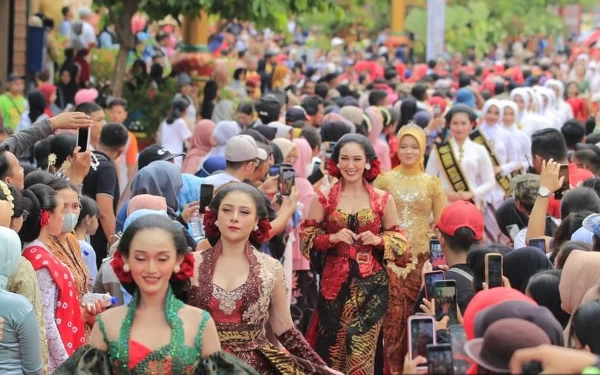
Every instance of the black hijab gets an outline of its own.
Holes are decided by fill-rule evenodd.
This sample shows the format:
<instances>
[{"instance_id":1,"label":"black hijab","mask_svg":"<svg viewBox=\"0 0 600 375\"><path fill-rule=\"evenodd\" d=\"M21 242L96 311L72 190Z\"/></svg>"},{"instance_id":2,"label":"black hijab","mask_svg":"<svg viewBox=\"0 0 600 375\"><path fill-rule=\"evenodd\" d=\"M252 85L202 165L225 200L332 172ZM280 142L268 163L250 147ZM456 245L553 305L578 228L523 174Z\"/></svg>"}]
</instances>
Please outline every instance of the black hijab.
<instances>
[{"instance_id":1,"label":"black hijab","mask_svg":"<svg viewBox=\"0 0 600 375\"><path fill-rule=\"evenodd\" d=\"M29 112L28 116L32 125L36 121L38 117L44 114L46 106L46 100L44 95L38 90L34 90L27 94L27 98L29 105Z\"/></svg>"},{"instance_id":2,"label":"black hijab","mask_svg":"<svg viewBox=\"0 0 600 375\"><path fill-rule=\"evenodd\" d=\"M554 269L546 254L539 249L534 247L526 247L511 251L504 256L503 270L504 274L509 280L512 288L525 293L530 278L537 273L541 271Z\"/></svg>"},{"instance_id":3,"label":"black hijab","mask_svg":"<svg viewBox=\"0 0 600 375\"><path fill-rule=\"evenodd\" d=\"M62 110L69 104L74 105L75 101L75 96L79 88L79 87L76 81L76 75L77 69L73 70L72 67L67 66L63 66L60 72L61 77L64 72L68 72L70 74L70 78L69 83L65 84L59 79L57 90L57 104Z\"/></svg>"},{"instance_id":4,"label":"black hijab","mask_svg":"<svg viewBox=\"0 0 600 375\"><path fill-rule=\"evenodd\" d=\"M402 127L406 125L412 120L414 116L417 111L417 101L411 97L405 99L401 102L400 109L400 114L397 125L396 130L397 132Z\"/></svg>"}]
</instances>

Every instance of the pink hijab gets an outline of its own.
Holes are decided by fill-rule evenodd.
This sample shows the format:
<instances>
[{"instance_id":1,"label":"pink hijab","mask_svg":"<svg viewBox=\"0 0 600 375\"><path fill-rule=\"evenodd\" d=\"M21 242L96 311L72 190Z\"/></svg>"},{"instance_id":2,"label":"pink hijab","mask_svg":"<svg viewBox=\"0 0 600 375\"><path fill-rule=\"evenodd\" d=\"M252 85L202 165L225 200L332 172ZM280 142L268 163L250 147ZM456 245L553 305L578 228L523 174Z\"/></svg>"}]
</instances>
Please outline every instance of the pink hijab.
<instances>
[{"instance_id":1,"label":"pink hijab","mask_svg":"<svg viewBox=\"0 0 600 375\"><path fill-rule=\"evenodd\" d=\"M379 108L370 105L365 111L365 112L371 121L372 128L368 135L368 138L371 142L375 150L377 156L381 163L381 167L382 171L387 171L391 170L392 166L390 154L389 145L379 137L383 130L383 117Z\"/></svg>"},{"instance_id":2,"label":"pink hijab","mask_svg":"<svg viewBox=\"0 0 600 375\"><path fill-rule=\"evenodd\" d=\"M167 211L167 203L165 198L161 196L156 196L148 194L142 194L134 197L130 200L127 209L127 216L138 210L144 209L148 209L158 211Z\"/></svg>"},{"instance_id":3,"label":"pink hijab","mask_svg":"<svg viewBox=\"0 0 600 375\"><path fill-rule=\"evenodd\" d=\"M212 149L211 140L212 133L216 126L214 122L207 119L198 121L190 141L190 149L187 153L182 166L182 173L196 174L200 168L205 157L209 152Z\"/></svg>"},{"instance_id":4,"label":"pink hijab","mask_svg":"<svg viewBox=\"0 0 600 375\"><path fill-rule=\"evenodd\" d=\"M306 218L314 195L315 193L312 184L307 180L308 175L307 166L311 161L312 157L312 151L308 142L303 138L297 138L292 141L298 149L299 153L299 157L295 162L293 166L296 171L296 186L298 190L298 202L302 203L303 207L301 211L302 215L302 218ZM293 270L310 270L310 262L302 254L300 248L300 231L301 225L298 225L295 230L294 228L296 240L293 244Z\"/></svg>"}]
</instances>

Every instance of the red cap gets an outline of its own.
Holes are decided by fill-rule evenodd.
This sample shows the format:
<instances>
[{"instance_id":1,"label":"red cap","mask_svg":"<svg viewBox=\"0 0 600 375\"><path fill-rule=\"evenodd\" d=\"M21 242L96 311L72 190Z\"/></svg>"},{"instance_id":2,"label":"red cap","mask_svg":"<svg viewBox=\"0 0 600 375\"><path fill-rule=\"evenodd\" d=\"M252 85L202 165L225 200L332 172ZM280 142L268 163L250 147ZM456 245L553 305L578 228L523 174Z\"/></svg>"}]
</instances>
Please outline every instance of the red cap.
<instances>
[{"instance_id":1,"label":"red cap","mask_svg":"<svg viewBox=\"0 0 600 375\"><path fill-rule=\"evenodd\" d=\"M480 210L472 203L464 201L456 201L445 208L436 226L440 231L449 236L454 236L457 229L464 227L471 229L475 234L474 240L478 240L482 239L484 228L484 219Z\"/></svg>"}]
</instances>

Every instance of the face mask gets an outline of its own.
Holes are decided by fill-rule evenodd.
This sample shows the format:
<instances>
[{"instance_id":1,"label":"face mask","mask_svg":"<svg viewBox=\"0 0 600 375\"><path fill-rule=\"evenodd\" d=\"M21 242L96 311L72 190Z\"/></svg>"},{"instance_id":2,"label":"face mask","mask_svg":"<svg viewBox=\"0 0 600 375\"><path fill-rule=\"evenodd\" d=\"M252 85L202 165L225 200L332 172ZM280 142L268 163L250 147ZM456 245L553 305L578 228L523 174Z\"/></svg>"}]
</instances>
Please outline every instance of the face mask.
<instances>
[{"instance_id":1,"label":"face mask","mask_svg":"<svg viewBox=\"0 0 600 375\"><path fill-rule=\"evenodd\" d=\"M70 233L74 230L78 220L79 215L75 213L68 213L64 214L64 220L62 226L61 233Z\"/></svg>"}]
</instances>

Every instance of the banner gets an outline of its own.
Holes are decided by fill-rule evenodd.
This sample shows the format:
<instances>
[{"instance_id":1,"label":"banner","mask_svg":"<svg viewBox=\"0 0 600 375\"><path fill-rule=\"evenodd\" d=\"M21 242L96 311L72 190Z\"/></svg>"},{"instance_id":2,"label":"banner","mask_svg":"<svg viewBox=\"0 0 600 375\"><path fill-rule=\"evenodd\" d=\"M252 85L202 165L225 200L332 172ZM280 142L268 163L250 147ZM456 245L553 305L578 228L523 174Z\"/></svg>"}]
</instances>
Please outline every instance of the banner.
<instances>
[{"instance_id":1,"label":"banner","mask_svg":"<svg viewBox=\"0 0 600 375\"><path fill-rule=\"evenodd\" d=\"M445 42L445 18L446 0L427 0L427 37L426 52L427 60L434 60L441 56L444 52Z\"/></svg>"}]
</instances>

